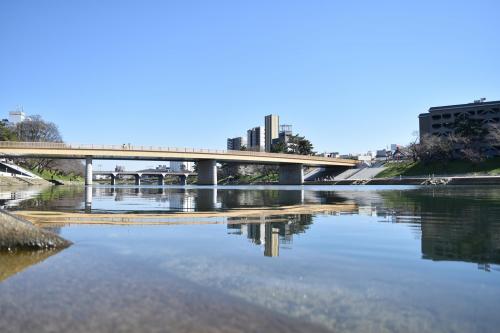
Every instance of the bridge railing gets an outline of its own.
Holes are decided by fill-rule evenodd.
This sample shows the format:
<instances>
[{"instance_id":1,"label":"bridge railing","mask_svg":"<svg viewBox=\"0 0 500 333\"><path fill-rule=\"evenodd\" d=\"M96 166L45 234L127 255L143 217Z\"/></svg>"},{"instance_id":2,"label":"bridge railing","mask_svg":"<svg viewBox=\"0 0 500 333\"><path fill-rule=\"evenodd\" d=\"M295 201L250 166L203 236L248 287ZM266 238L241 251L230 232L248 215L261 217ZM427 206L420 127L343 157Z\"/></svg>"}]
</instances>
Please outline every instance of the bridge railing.
<instances>
[{"instance_id":1,"label":"bridge railing","mask_svg":"<svg viewBox=\"0 0 500 333\"><path fill-rule=\"evenodd\" d=\"M126 144L120 145L77 144L45 142L22 142L0 141L0 148L7 148L60 149L87 150L105 150L128 151L168 152L200 153L230 155L242 155L260 157L280 157L290 159L296 159L320 161L324 161L329 162L333 161L353 163L357 161L336 158L310 155L302 155L253 151L231 150L205 149L168 147L152 146L138 146Z\"/></svg>"}]
</instances>

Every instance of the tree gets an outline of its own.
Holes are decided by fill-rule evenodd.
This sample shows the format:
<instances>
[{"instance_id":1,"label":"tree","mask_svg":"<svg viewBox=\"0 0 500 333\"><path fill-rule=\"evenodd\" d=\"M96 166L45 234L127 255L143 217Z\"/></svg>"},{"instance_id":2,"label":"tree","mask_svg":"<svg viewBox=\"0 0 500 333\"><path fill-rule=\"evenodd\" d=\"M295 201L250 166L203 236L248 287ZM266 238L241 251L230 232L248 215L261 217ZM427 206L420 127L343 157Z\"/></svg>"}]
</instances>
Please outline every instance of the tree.
<instances>
[{"instance_id":1,"label":"tree","mask_svg":"<svg viewBox=\"0 0 500 333\"><path fill-rule=\"evenodd\" d=\"M446 162L453 158L453 148L454 142L448 137L441 137L430 135L425 135L420 141L420 143L411 143L409 149L413 158L421 161L425 163L438 161L441 162Z\"/></svg>"},{"instance_id":2,"label":"tree","mask_svg":"<svg viewBox=\"0 0 500 333\"><path fill-rule=\"evenodd\" d=\"M314 155L313 147L312 143L303 136L297 134L289 137L288 150L288 152L292 154L309 155Z\"/></svg>"},{"instance_id":3,"label":"tree","mask_svg":"<svg viewBox=\"0 0 500 333\"><path fill-rule=\"evenodd\" d=\"M17 141L17 139L15 131L9 126L4 122L0 122L0 141Z\"/></svg>"},{"instance_id":4,"label":"tree","mask_svg":"<svg viewBox=\"0 0 500 333\"><path fill-rule=\"evenodd\" d=\"M37 115L34 115L16 125L15 130L16 136L19 141L26 142L62 142L62 138L57 127L54 123L43 120L41 116ZM56 161L52 159L41 158L39 159L29 159L21 160L20 163L31 169L35 169L41 173L46 170L55 167Z\"/></svg>"},{"instance_id":5,"label":"tree","mask_svg":"<svg viewBox=\"0 0 500 333\"><path fill-rule=\"evenodd\" d=\"M288 153L288 147L286 143L280 140L279 142L274 143L271 147L271 152L276 153Z\"/></svg>"},{"instance_id":6,"label":"tree","mask_svg":"<svg viewBox=\"0 0 500 333\"><path fill-rule=\"evenodd\" d=\"M57 127L54 123L42 120L42 116L36 115L28 117L30 118L17 124L15 128L16 135L19 141L28 142L62 142L62 138Z\"/></svg>"}]
</instances>

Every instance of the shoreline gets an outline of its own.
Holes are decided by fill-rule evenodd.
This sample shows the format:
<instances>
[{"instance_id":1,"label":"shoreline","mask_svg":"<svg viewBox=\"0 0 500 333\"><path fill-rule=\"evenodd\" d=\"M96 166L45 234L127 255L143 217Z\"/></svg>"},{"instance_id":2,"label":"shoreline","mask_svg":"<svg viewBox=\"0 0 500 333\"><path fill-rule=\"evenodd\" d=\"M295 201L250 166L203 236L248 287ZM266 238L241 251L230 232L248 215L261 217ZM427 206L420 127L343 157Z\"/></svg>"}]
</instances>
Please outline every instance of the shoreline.
<instances>
[{"instance_id":1,"label":"shoreline","mask_svg":"<svg viewBox=\"0 0 500 333\"><path fill-rule=\"evenodd\" d=\"M452 176L448 177L444 176L430 177L425 177L377 178L362 180L353 180L323 181L313 181L305 182L305 185L500 185L500 176Z\"/></svg>"}]
</instances>

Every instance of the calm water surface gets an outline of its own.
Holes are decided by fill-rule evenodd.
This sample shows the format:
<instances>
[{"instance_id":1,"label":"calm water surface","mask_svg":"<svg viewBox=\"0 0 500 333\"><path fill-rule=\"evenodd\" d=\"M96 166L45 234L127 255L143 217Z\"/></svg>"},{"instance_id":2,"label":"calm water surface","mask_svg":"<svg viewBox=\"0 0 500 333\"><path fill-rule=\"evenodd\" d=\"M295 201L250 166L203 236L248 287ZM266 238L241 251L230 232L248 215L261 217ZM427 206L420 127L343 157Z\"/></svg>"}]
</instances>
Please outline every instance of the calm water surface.
<instances>
[{"instance_id":1,"label":"calm water surface","mask_svg":"<svg viewBox=\"0 0 500 333\"><path fill-rule=\"evenodd\" d=\"M167 215L177 212L222 212L212 220L185 218L191 224L118 226L50 224L46 226L73 242L74 246L59 252L0 254L0 328L4 332L328 332L500 332L500 189L493 187L370 187L366 186L276 187L103 187L89 191L76 187L52 187L48 189L0 190L0 205L9 210L40 210L95 213L161 213ZM275 208L277 212L246 216L242 211Z\"/></svg>"}]
</instances>

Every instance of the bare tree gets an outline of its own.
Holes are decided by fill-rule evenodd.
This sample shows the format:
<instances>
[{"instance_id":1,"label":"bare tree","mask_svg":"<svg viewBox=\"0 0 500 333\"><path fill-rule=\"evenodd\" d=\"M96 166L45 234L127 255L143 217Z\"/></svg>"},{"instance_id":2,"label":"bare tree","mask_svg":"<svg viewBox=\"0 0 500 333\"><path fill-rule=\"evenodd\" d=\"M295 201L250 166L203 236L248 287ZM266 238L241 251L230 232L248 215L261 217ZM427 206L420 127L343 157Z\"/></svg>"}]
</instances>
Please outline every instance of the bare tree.
<instances>
[{"instance_id":1,"label":"bare tree","mask_svg":"<svg viewBox=\"0 0 500 333\"><path fill-rule=\"evenodd\" d=\"M30 142L62 142L62 138L57 127L54 123L43 120L41 116L37 115L28 117L30 118L17 124L15 129L16 135L19 141Z\"/></svg>"},{"instance_id":2,"label":"bare tree","mask_svg":"<svg viewBox=\"0 0 500 333\"><path fill-rule=\"evenodd\" d=\"M19 141L28 142L62 142L62 137L57 127L54 123L43 120L41 116L37 115L34 115L16 125L15 130L16 136ZM41 158L39 159L27 159L20 161L23 164L32 169L35 169L39 172L49 169L54 166L55 160L51 159Z\"/></svg>"}]
</instances>

